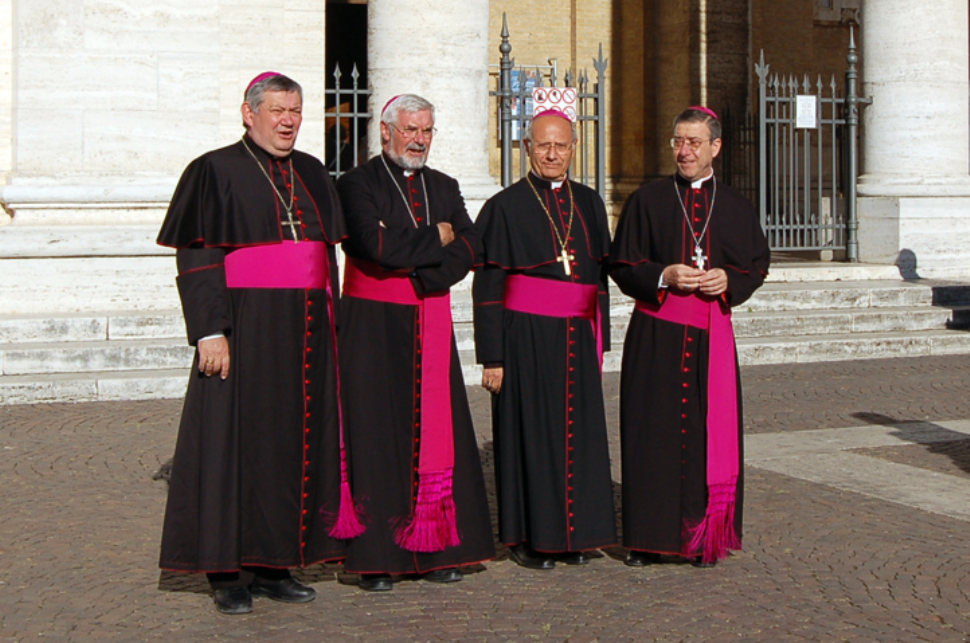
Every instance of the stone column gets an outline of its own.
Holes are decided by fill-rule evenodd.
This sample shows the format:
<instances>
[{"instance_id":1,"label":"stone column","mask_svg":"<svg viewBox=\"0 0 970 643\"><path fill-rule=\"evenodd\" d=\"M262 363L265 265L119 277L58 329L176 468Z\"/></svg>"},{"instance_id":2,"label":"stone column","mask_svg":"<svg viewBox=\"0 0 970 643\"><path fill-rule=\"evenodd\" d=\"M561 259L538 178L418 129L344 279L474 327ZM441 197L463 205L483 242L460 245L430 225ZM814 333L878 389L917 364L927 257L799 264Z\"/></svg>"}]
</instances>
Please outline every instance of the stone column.
<instances>
[{"instance_id":1,"label":"stone column","mask_svg":"<svg viewBox=\"0 0 970 643\"><path fill-rule=\"evenodd\" d=\"M474 219L485 200L499 189L488 169L488 110L491 103L488 94L488 44L489 4L487 0L423 0L407 3L391 0L370 0L368 4L368 77L372 89L371 110L374 115L369 130L371 153L378 153L380 149L379 117L381 109L390 98L400 93L415 93L432 102L436 108L436 126L439 131L432 145L428 164L458 179L470 213Z\"/></svg>"},{"instance_id":2,"label":"stone column","mask_svg":"<svg viewBox=\"0 0 970 643\"><path fill-rule=\"evenodd\" d=\"M970 162L968 158L970 107L970 58L968 54L968 5L966 0L943 0L934 4L929 17L926 6L906 0L882 0L867 3L862 14L864 94L872 98L872 104L863 109L864 136L861 158L862 175L859 181L860 259L866 262L897 263L905 276L966 276L970 263L970 254L955 241L970 235Z\"/></svg>"}]
</instances>

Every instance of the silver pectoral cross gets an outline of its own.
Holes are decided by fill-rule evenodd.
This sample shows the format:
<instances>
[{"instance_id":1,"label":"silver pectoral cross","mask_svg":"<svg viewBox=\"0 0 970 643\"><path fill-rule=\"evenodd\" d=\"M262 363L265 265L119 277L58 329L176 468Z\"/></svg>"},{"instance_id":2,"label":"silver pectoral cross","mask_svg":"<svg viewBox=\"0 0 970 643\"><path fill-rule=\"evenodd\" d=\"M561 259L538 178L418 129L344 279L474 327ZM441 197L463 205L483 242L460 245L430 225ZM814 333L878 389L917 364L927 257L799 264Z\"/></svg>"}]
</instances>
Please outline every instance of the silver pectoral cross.
<instances>
[{"instance_id":1,"label":"silver pectoral cross","mask_svg":"<svg viewBox=\"0 0 970 643\"><path fill-rule=\"evenodd\" d=\"M571 276L570 261L575 259L575 255L568 254L566 250L567 249L563 249L560 256L555 261L563 263L564 266L565 276Z\"/></svg>"},{"instance_id":2,"label":"silver pectoral cross","mask_svg":"<svg viewBox=\"0 0 970 643\"><path fill-rule=\"evenodd\" d=\"M700 270L705 270L705 264L707 257L704 255L700 246L695 246L695 253L692 258L694 261L696 267Z\"/></svg>"},{"instance_id":3,"label":"silver pectoral cross","mask_svg":"<svg viewBox=\"0 0 970 643\"><path fill-rule=\"evenodd\" d=\"M281 224L285 226L290 226L293 237L294 242L298 243L300 239L299 238L296 230L298 225L300 225L300 222L293 219L292 211L287 209L287 220L282 221Z\"/></svg>"}]
</instances>

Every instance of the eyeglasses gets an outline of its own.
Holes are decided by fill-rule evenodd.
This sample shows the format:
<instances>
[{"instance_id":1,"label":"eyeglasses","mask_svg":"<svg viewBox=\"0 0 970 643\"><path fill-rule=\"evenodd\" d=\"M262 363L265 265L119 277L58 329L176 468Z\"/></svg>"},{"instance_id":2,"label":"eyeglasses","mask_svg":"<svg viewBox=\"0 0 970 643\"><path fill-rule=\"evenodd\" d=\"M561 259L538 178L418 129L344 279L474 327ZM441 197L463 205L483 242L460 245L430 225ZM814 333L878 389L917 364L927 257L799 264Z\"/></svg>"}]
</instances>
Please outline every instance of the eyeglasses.
<instances>
[{"instance_id":1,"label":"eyeglasses","mask_svg":"<svg viewBox=\"0 0 970 643\"><path fill-rule=\"evenodd\" d=\"M572 143L557 143L547 142L533 145L533 149L541 154L545 154L554 149L559 155L565 154L572 147Z\"/></svg>"},{"instance_id":2,"label":"eyeglasses","mask_svg":"<svg viewBox=\"0 0 970 643\"><path fill-rule=\"evenodd\" d=\"M688 138L676 137L669 140L672 149L677 150L681 149L685 144L693 151L697 151L704 142L708 142L712 139Z\"/></svg>"},{"instance_id":3,"label":"eyeglasses","mask_svg":"<svg viewBox=\"0 0 970 643\"><path fill-rule=\"evenodd\" d=\"M437 128L431 127L423 129L412 127L402 129L394 125L389 123L389 125L399 132L403 139L407 141L414 140L419 134L423 134L425 139L431 139L438 132Z\"/></svg>"}]
</instances>

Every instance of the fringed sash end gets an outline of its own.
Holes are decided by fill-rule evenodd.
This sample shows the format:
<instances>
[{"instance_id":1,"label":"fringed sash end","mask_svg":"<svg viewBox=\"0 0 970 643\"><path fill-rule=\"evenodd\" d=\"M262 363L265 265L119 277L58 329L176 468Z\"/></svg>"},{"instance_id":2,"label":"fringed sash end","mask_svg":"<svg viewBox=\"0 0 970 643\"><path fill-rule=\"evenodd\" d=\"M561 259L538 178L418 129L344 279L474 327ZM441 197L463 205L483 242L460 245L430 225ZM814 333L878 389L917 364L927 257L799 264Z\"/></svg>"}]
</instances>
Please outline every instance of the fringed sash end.
<instances>
[{"instance_id":1,"label":"fringed sash end","mask_svg":"<svg viewBox=\"0 0 970 643\"><path fill-rule=\"evenodd\" d=\"M397 545L409 551L427 553L442 551L449 546L456 546L461 543L458 535L452 485L452 469L420 474L418 496L413 515L396 530L395 539Z\"/></svg>"},{"instance_id":2,"label":"fringed sash end","mask_svg":"<svg viewBox=\"0 0 970 643\"><path fill-rule=\"evenodd\" d=\"M742 543L735 530L735 506L736 480L731 483L709 487L709 497L706 515L700 523L687 527L684 541L686 545L684 555L693 556L701 553L703 563L713 563L727 557L731 550L738 550L742 548Z\"/></svg>"},{"instance_id":3,"label":"fringed sash end","mask_svg":"<svg viewBox=\"0 0 970 643\"><path fill-rule=\"evenodd\" d=\"M361 508L354 503L349 483L346 479L340 484L341 491L340 506L334 523L327 532L330 537L343 540L355 538L363 534L366 529L361 518Z\"/></svg>"}]
</instances>

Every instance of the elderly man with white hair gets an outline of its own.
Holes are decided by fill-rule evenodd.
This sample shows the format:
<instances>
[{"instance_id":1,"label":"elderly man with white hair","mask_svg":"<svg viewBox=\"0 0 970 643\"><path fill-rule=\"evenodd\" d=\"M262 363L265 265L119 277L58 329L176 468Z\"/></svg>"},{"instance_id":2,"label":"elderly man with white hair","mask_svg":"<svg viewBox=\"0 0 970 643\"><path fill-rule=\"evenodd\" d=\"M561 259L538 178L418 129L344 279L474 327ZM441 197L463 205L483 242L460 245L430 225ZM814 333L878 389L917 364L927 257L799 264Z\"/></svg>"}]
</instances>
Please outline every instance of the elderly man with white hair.
<instances>
[{"instance_id":1,"label":"elderly man with white hair","mask_svg":"<svg viewBox=\"0 0 970 643\"><path fill-rule=\"evenodd\" d=\"M367 532L349 544L345 570L360 574L359 587L370 592L392 590L392 575L419 574L427 581L446 583L463 579L459 567L495 557L482 470L453 332L449 294L451 286L463 279L480 257L480 247L456 180L425 165L436 132L434 106L419 96L407 94L394 97L383 109L381 123L382 153L339 179L337 186L347 219L349 236L343 247L348 257L340 322L340 362L354 491L368 520Z\"/></svg>"}]
</instances>

